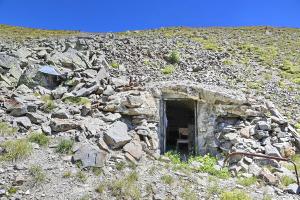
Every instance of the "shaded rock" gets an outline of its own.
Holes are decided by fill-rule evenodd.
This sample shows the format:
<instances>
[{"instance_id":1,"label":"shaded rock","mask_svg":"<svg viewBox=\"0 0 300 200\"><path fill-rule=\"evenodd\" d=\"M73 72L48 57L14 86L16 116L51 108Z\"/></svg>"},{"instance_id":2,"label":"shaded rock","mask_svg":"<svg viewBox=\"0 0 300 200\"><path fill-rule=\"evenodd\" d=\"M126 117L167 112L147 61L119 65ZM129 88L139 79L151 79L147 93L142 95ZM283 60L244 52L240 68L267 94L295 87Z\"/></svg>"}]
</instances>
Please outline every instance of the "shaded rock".
<instances>
[{"instance_id":1,"label":"shaded rock","mask_svg":"<svg viewBox=\"0 0 300 200\"><path fill-rule=\"evenodd\" d=\"M90 87L89 88L83 87L78 90L73 92L73 94L77 97L85 96L89 96L91 94L96 92L99 88L99 86L98 85L94 85Z\"/></svg>"},{"instance_id":2,"label":"shaded rock","mask_svg":"<svg viewBox=\"0 0 300 200\"><path fill-rule=\"evenodd\" d=\"M52 118L50 124L51 130L55 132L59 132L66 131L79 128L81 126L75 121L70 119L66 119Z\"/></svg>"},{"instance_id":3,"label":"shaded rock","mask_svg":"<svg viewBox=\"0 0 300 200\"><path fill-rule=\"evenodd\" d=\"M88 144L84 144L77 149L73 157L73 159L76 163L76 161L80 161L82 162L82 166L83 168L90 167L100 167L104 166L107 156L108 155L107 152L100 149L96 146L95 146Z\"/></svg>"},{"instance_id":4,"label":"shaded rock","mask_svg":"<svg viewBox=\"0 0 300 200\"><path fill-rule=\"evenodd\" d=\"M47 118L43 116L45 115L40 114L37 112L29 112L25 115L30 119L30 121L35 124L40 124L46 121L47 119Z\"/></svg>"},{"instance_id":5,"label":"shaded rock","mask_svg":"<svg viewBox=\"0 0 300 200\"><path fill-rule=\"evenodd\" d=\"M118 148L123 146L131 140L131 137L127 134L128 129L127 125L123 122L119 121L117 121L112 124L112 125L104 135L104 139L107 144L113 149Z\"/></svg>"},{"instance_id":6,"label":"shaded rock","mask_svg":"<svg viewBox=\"0 0 300 200\"><path fill-rule=\"evenodd\" d=\"M68 114L67 110L63 109L57 109L59 110L55 110L51 115L51 118L68 119L70 118Z\"/></svg>"},{"instance_id":7,"label":"shaded rock","mask_svg":"<svg viewBox=\"0 0 300 200\"><path fill-rule=\"evenodd\" d=\"M142 150L142 146L139 141L134 140L132 141L131 142L126 144L123 148L124 151L127 152L136 159L139 160L142 156L143 151Z\"/></svg>"},{"instance_id":8,"label":"shaded rock","mask_svg":"<svg viewBox=\"0 0 300 200\"><path fill-rule=\"evenodd\" d=\"M260 121L258 122L257 123L258 129L260 130L267 131L271 130L271 128L270 124L265 121Z\"/></svg>"}]
</instances>

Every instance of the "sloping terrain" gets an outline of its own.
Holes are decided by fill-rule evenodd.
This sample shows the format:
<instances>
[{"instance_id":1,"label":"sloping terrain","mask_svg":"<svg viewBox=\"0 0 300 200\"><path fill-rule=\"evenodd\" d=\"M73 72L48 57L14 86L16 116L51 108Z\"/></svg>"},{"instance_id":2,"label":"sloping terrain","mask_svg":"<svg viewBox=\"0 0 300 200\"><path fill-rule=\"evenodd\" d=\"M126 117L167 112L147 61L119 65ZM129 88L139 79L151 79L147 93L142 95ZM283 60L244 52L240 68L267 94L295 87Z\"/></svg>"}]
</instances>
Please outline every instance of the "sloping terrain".
<instances>
[{"instance_id":1,"label":"sloping terrain","mask_svg":"<svg viewBox=\"0 0 300 200\"><path fill-rule=\"evenodd\" d=\"M135 31L120 33L86 33L63 31L51 31L21 28L0 25L0 195L1 199L221 199L299 199L298 195L287 193L287 187L296 181L291 164L272 162L264 165L264 174L259 173L262 167L251 170L257 177L249 173L241 173L239 178L231 176L227 168L222 169L223 161L210 156L199 156L191 158L188 163L182 162L177 154L169 153L164 156L148 151L147 146L157 146L151 135L158 129L151 121L147 122L142 114L138 117L132 117L130 112L148 113L149 109L138 110L141 103L136 97L143 93L148 84L163 81L183 82L187 81L242 92L262 103L266 100L271 100L294 127L300 129L300 30L295 29L263 27L219 28L167 28L145 31ZM122 98L127 99L125 106L129 110L115 112L115 105L106 102L124 103ZM148 129L134 129L134 122L142 123ZM293 160L300 166L299 155L294 155ZM40 73L44 69L50 76L43 77ZM147 135L137 134L140 130L148 131ZM112 137L120 132L127 137ZM56 84L56 74L60 74L61 80ZM102 158L109 155L109 159L104 163ZM255 163L252 159L246 158L247 163ZM133 92L126 96L126 92L133 88ZM40 68L47 65L54 68ZM273 174L285 174L279 177ZM123 92L125 96L117 96ZM103 135L109 139L103 140Z\"/></svg>"}]
</instances>

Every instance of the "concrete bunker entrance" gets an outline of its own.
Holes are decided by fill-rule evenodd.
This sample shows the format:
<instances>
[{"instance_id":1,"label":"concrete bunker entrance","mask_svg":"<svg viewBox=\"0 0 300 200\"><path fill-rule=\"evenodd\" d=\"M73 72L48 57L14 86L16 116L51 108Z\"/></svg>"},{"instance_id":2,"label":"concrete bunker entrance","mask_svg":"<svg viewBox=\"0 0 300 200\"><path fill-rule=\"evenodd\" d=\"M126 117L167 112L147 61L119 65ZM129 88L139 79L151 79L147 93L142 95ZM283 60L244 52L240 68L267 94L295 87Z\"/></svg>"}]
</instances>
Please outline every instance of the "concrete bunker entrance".
<instances>
[{"instance_id":1,"label":"concrete bunker entrance","mask_svg":"<svg viewBox=\"0 0 300 200\"><path fill-rule=\"evenodd\" d=\"M164 143L162 153L169 151L176 151L184 157L186 157L191 154L195 154L195 145L196 131L197 127L196 125L197 119L196 108L197 104L195 100L189 99L164 99L163 102L163 112L161 116L163 123L163 138Z\"/></svg>"}]
</instances>

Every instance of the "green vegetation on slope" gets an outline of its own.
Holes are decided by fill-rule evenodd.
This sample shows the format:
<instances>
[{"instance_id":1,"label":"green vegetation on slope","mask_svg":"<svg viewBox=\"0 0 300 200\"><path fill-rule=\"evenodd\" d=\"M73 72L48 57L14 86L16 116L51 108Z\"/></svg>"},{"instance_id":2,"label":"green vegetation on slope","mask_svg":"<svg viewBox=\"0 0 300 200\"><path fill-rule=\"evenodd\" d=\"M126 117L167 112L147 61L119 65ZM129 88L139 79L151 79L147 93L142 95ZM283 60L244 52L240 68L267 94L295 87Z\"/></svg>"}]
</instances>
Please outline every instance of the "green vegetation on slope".
<instances>
[{"instance_id":1,"label":"green vegetation on slope","mask_svg":"<svg viewBox=\"0 0 300 200\"><path fill-rule=\"evenodd\" d=\"M16 26L12 26L1 24L0 25L0 38L6 38L16 40L23 40L29 38L36 38L55 37L59 37L64 36L75 35L79 33L79 31L74 31L54 30L47 30L28 28Z\"/></svg>"}]
</instances>

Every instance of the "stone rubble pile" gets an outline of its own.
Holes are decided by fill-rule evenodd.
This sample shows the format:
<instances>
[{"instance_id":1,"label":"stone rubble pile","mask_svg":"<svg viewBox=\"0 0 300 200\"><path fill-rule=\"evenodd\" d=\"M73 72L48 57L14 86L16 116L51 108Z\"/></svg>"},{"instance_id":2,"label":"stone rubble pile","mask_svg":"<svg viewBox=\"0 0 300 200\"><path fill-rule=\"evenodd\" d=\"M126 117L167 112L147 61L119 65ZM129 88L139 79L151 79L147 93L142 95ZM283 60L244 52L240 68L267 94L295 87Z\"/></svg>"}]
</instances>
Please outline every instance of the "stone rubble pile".
<instances>
[{"instance_id":1,"label":"stone rubble pile","mask_svg":"<svg viewBox=\"0 0 300 200\"><path fill-rule=\"evenodd\" d=\"M118 71L111 70L103 52L97 50L105 45L97 39L72 38L67 40L54 41L49 40L37 42L39 46L15 49L0 54L0 120L19 128L17 138L35 131L43 132L48 135L68 137L76 140L76 145L73 150L74 154L72 158L74 162L81 161L84 167L100 167L117 155L123 159L127 159L133 162L137 162L144 156L148 155L152 158L158 158L160 154L159 143L159 124L157 99L152 91L148 90L135 74L131 76L122 74L122 70ZM246 106L242 112L218 117L214 135L215 151L211 153L217 154L240 151L287 158L292 156L299 148L300 140L292 126L282 117L271 103ZM230 169L236 174L240 172L261 176L271 184L276 184L278 177L284 174L294 176L290 171L281 166L278 161L245 157L235 157L230 164ZM278 176L260 167L262 163L267 163L279 169ZM41 73L40 69L45 65L49 65L58 75ZM6 139L1 137L1 141Z\"/></svg>"}]
</instances>

